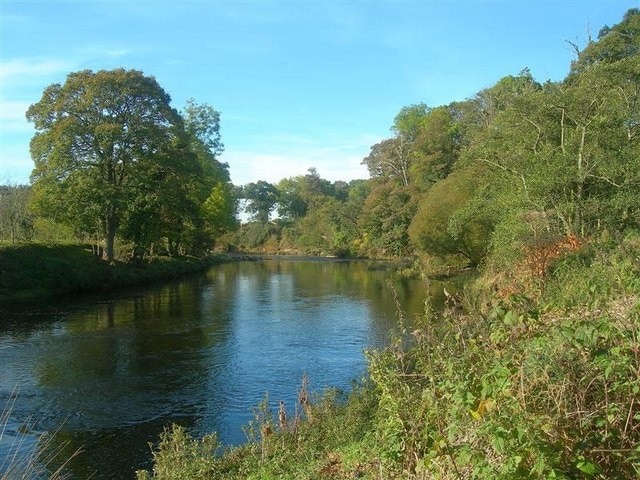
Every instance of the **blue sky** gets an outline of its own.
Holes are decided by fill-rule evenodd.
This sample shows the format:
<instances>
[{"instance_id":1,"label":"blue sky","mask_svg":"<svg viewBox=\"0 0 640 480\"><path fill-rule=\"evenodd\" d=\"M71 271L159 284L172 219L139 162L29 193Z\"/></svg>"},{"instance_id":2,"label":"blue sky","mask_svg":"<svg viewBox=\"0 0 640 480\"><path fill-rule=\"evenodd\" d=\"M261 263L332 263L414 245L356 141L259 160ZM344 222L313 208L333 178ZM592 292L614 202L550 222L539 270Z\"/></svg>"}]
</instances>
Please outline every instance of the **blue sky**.
<instances>
[{"instance_id":1,"label":"blue sky","mask_svg":"<svg viewBox=\"0 0 640 480\"><path fill-rule=\"evenodd\" d=\"M132 68L153 76L171 96L173 106L182 110L188 97L211 105L221 112L221 133L226 148L221 160L228 162L233 183L242 184L261 179L273 182L316 168L321 176L333 181L367 177L366 168L360 164L373 144L389 136L393 118L403 106L421 102L433 107L469 97L506 75L516 74L527 66L538 81L561 80L566 74L574 52L565 39L582 46L604 26L618 23L628 8L640 7L633 1L444 1L286 1L274 2L248 1L162 0L60 1L0 0L0 183L27 183L32 167L28 146L34 131L23 115L29 105L38 101L46 85L64 82L68 73L84 69Z\"/></svg>"}]
</instances>

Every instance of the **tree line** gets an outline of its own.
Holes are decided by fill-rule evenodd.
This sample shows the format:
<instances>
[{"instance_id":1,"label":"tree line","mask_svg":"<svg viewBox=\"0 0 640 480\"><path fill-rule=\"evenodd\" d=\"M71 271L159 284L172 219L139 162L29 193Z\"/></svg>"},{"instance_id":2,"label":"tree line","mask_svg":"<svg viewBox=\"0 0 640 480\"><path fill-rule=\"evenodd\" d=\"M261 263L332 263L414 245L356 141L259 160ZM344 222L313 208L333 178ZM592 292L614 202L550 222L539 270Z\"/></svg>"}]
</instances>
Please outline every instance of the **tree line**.
<instances>
[{"instance_id":1,"label":"tree line","mask_svg":"<svg viewBox=\"0 0 640 480\"><path fill-rule=\"evenodd\" d=\"M363 161L371 174L367 181L329 183L312 170L308 175L286 179L273 186L264 182L244 186L244 196L255 221L263 223L275 207L280 217L274 222L283 228L270 231L282 245L339 254L389 256L415 255L474 265L490 260L507 264L525 247L602 234L618 235L640 227L640 10L630 9L619 24L601 29L597 39L578 52L564 81L538 83L528 69L505 77L469 99L431 108L423 103L403 107L394 119L391 137L372 146L369 154ZM240 243L251 244L251 239L239 239Z\"/></svg>"},{"instance_id":2,"label":"tree line","mask_svg":"<svg viewBox=\"0 0 640 480\"><path fill-rule=\"evenodd\" d=\"M307 174L283 179L274 185L264 180L235 187L230 183L229 166L219 160L224 148L220 136L220 115L213 107L189 101L181 113L170 106L170 97L153 78L134 70L84 71L70 74L64 84L52 84L26 113L37 131L30 144L34 167L30 187L4 187L0 193L0 233L5 240L23 240L38 236L46 222L54 222L80 238L97 240L107 261L115 259L117 244L134 258L156 253L200 254L214 247L355 256L398 257L416 255L433 263L434 258L449 264L478 265L489 261L506 265L526 247L597 235L617 235L640 228L640 10L631 8L618 25L603 28L577 55L563 81L539 83L528 69L502 79L468 99L434 107L420 103L403 107L393 121L390 137L372 146L363 163L369 171L369 179L331 182L322 178L314 167ZM235 218L240 205L251 217L243 226Z\"/></svg>"}]
</instances>

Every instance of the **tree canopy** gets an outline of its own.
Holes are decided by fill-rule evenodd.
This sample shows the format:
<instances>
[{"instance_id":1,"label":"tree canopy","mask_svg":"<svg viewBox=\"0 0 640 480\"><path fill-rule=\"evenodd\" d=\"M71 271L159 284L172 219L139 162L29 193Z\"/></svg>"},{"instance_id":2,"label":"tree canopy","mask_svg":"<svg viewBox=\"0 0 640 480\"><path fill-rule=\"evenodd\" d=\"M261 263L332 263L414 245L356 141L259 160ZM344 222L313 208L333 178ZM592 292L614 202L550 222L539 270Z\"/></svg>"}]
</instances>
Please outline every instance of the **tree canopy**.
<instances>
[{"instance_id":1,"label":"tree canopy","mask_svg":"<svg viewBox=\"0 0 640 480\"><path fill-rule=\"evenodd\" d=\"M170 97L154 79L136 70L117 69L97 72L86 70L69 74L64 84L53 84L46 88L41 99L27 110L27 119L35 125L36 133L31 142L31 152L35 165L32 175L35 207L38 211L59 221L73 226L78 232L102 236L105 240L104 257L109 261L114 260L116 235L120 234L139 251L164 238L168 246L174 248L179 243L193 247L195 239L184 236L202 227L200 209L218 183L228 182L227 166L217 163L216 156L222 148L219 138L219 115L211 108L188 103L185 120L170 104Z\"/></svg>"}]
</instances>

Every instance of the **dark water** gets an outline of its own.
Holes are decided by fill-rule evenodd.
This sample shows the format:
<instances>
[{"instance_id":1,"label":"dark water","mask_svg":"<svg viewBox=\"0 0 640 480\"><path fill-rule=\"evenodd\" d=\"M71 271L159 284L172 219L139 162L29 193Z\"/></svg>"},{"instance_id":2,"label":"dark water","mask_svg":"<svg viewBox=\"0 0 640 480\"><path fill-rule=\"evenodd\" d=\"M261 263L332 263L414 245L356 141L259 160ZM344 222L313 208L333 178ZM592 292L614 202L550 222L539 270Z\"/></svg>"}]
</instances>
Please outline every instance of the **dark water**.
<instances>
[{"instance_id":1,"label":"dark water","mask_svg":"<svg viewBox=\"0 0 640 480\"><path fill-rule=\"evenodd\" d=\"M389 272L370 263L318 260L269 259L257 262L236 262L213 267L206 275L150 289L38 308L2 309L0 313L0 410L7 411L15 396L0 444L0 463L15 452L24 457L37 445L40 432L50 432L44 453L61 449L52 465L81 448L82 452L71 460L67 468L70 478L134 478L134 470L151 466L149 442L156 442L164 427L174 422L186 426L194 436L216 431L224 444L237 444L246 440L242 427L252 419L252 409L268 394L274 411L281 399L292 410L304 372L308 375L311 390L319 392L330 386L348 390L353 380L363 377L366 367L363 349L384 345L397 317L394 295L410 317L420 312L429 289L422 281L394 279L389 287ZM431 295L440 296L442 285L430 282Z\"/></svg>"}]
</instances>

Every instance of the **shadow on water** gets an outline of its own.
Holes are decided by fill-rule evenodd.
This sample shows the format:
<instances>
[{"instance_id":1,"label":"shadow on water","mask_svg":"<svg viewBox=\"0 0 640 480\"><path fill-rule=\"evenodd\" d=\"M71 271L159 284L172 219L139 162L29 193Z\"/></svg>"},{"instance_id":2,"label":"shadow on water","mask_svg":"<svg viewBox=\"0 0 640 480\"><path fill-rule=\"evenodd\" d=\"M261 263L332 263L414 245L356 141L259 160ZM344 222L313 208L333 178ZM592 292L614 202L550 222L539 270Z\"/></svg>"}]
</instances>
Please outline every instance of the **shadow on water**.
<instances>
[{"instance_id":1,"label":"shadow on water","mask_svg":"<svg viewBox=\"0 0 640 480\"><path fill-rule=\"evenodd\" d=\"M0 404L7 404L16 385L20 396L11 412L4 437L0 442L0 457L7 454L10 442L22 434L32 439L24 442L26 453L41 432L49 432L51 448L62 448L58 463L82 450L67 466L71 478L133 478L135 469L149 468L151 457L149 443L157 442L164 427L174 422L185 426L196 436L216 430L224 444L232 445L246 441L241 427L251 419L251 410L268 393L273 402L283 400L292 407L303 372L309 375L312 388L318 390L331 386L346 389L366 372L363 349L383 346L397 321L396 297L409 319L423 312L426 286L422 281L394 277L367 262L346 261L267 259L255 262L238 262L214 266L207 275L147 290L81 301L38 310L24 308L0 313L0 356L3 366L0 376ZM434 303L442 302L442 286L430 282Z\"/></svg>"},{"instance_id":2,"label":"shadow on water","mask_svg":"<svg viewBox=\"0 0 640 480\"><path fill-rule=\"evenodd\" d=\"M26 424L29 418L32 432L53 432L53 445L65 445L60 461L81 447L83 452L74 458L69 466L74 478L113 478L132 477L134 468L149 467L149 442L156 442L165 424L176 422L189 426L195 425L209 394L205 389L208 364L220 365L225 359L216 359L214 345L225 340L228 320L224 311L217 311L217 304L209 304L206 311L200 281L176 283L135 296L110 298L94 304L70 305L66 311L56 310L47 322L46 311L36 315L44 317L30 329L24 321L14 321L16 330L3 333L0 353L10 370L1 377L2 400L6 400L8 391L14 384L20 387L19 399L11 414L16 423Z\"/></svg>"}]
</instances>

